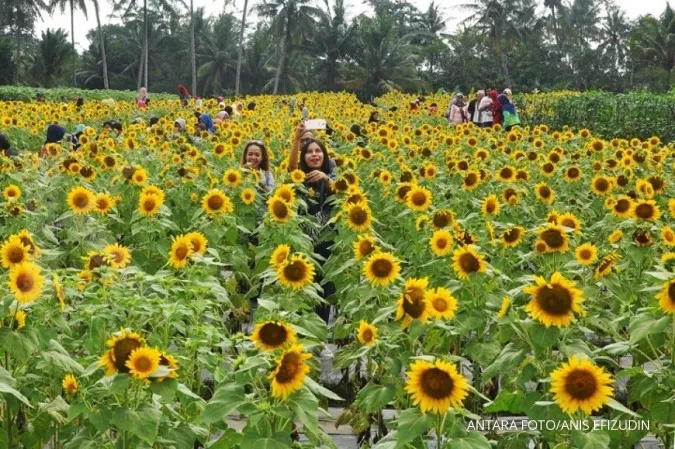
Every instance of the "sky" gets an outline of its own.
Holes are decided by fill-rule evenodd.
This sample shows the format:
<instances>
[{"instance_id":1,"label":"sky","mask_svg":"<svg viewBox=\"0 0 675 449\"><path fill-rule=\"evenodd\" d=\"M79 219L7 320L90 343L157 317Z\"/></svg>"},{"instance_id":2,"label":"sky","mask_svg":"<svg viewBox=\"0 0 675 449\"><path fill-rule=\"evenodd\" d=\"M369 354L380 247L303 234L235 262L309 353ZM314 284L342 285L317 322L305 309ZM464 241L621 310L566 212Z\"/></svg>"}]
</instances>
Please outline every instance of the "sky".
<instances>
[{"instance_id":1,"label":"sky","mask_svg":"<svg viewBox=\"0 0 675 449\"><path fill-rule=\"evenodd\" d=\"M644 14L660 15L666 5L666 0L614 0L616 4L626 11L628 17L632 19ZM459 22L467 17L467 12L458 7L458 5L469 3L471 0L436 0L436 4L442 4L441 10L446 19L446 32L453 33ZM96 21L93 7L89 7L87 19L81 11L75 11L75 38L78 51L82 52L88 45L86 35L89 30L96 27ZM51 16L45 12L42 21L38 21L36 25L36 36L40 36L41 32L49 28L64 28L70 35L70 17L68 12L61 14L58 10ZM216 15L223 11L226 0L194 0L195 8L202 6L206 8L207 15ZM119 19L109 17L112 12L112 0L102 0L101 5L101 20L103 24L110 23L120 23ZM361 0L346 0L347 10L357 15L368 10ZM230 0L227 11L240 15L245 0L235 0L232 5ZM420 10L426 9L432 0L416 0L416 4ZM249 6L254 5L263 0L249 0Z\"/></svg>"}]
</instances>

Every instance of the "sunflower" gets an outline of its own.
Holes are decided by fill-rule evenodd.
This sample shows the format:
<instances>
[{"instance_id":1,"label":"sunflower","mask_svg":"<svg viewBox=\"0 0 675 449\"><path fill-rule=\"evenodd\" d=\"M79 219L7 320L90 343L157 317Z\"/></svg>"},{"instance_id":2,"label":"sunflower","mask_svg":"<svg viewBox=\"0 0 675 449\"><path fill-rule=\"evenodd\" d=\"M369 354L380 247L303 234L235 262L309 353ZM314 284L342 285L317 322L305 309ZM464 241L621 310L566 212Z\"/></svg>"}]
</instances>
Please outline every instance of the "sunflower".
<instances>
[{"instance_id":1,"label":"sunflower","mask_svg":"<svg viewBox=\"0 0 675 449\"><path fill-rule=\"evenodd\" d=\"M227 169L223 176L223 181L227 186L232 187L236 187L240 184L242 177L241 173L238 169Z\"/></svg>"},{"instance_id":2,"label":"sunflower","mask_svg":"<svg viewBox=\"0 0 675 449\"><path fill-rule=\"evenodd\" d=\"M185 235L185 236L190 242L192 249L192 255L199 254L204 254L206 250L208 245L208 241L206 237L203 233L197 231L193 231Z\"/></svg>"},{"instance_id":3,"label":"sunflower","mask_svg":"<svg viewBox=\"0 0 675 449\"><path fill-rule=\"evenodd\" d=\"M535 194L539 200L546 204L552 204L555 200L555 193L547 184L543 183L538 183L535 187Z\"/></svg>"},{"instance_id":4,"label":"sunflower","mask_svg":"<svg viewBox=\"0 0 675 449\"><path fill-rule=\"evenodd\" d=\"M143 216L151 217L157 215L159 212L163 203L163 197L153 194L144 194L142 193L139 197L139 213Z\"/></svg>"},{"instance_id":5,"label":"sunflower","mask_svg":"<svg viewBox=\"0 0 675 449\"><path fill-rule=\"evenodd\" d=\"M595 365L590 361L573 355L567 362L552 372L549 376L552 378L551 391L554 395L554 399L561 409L570 415L580 410L588 415L600 409L609 402L613 394L613 390L611 386L613 382L612 376L602 368Z\"/></svg>"},{"instance_id":6,"label":"sunflower","mask_svg":"<svg viewBox=\"0 0 675 449\"><path fill-rule=\"evenodd\" d=\"M255 200L256 195L255 190L254 190L250 188L244 188L239 196L244 204L248 205L252 204Z\"/></svg>"},{"instance_id":7,"label":"sunflower","mask_svg":"<svg viewBox=\"0 0 675 449\"><path fill-rule=\"evenodd\" d=\"M522 240L522 239L525 234L525 230L522 226L518 226L507 229L503 232L501 238L502 242L505 247L510 248L518 246Z\"/></svg>"},{"instance_id":8,"label":"sunflower","mask_svg":"<svg viewBox=\"0 0 675 449\"><path fill-rule=\"evenodd\" d=\"M367 346L371 346L374 345L377 339L377 328L371 324L361 319L357 333L357 337L360 343Z\"/></svg>"},{"instance_id":9,"label":"sunflower","mask_svg":"<svg viewBox=\"0 0 675 449\"><path fill-rule=\"evenodd\" d=\"M277 268L277 273L281 284L285 287L295 290L300 290L311 284L314 280L315 270L314 266L304 254L294 254L283 264Z\"/></svg>"},{"instance_id":10,"label":"sunflower","mask_svg":"<svg viewBox=\"0 0 675 449\"><path fill-rule=\"evenodd\" d=\"M290 245L281 244L276 247L272 254L270 258L270 265L278 268L282 266L286 263L291 251Z\"/></svg>"},{"instance_id":11,"label":"sunflower","mask_svg":"<svg viewBox=\"0 0 675 449\"><path fill-rule=\"evenodd\" d=\"M633 234L632 238L634 243L639 247L649 247L653 245L653 239L650 230L636 230Z\"/></svg>"},{"instance_id":12,"label":"sunflower","mask_svg":"<svg viewBox=\"0 0 675 449\"><path fill-rule=\"evenodd\" d=\"M675 246L675 231L669 226L664 226L661 230L661 234L662 240L665 245L669 247L671 247Z\"/></svg>"},{"instance_id":13,"label":"sunflower","mask_svg":"<svg viewBox=\"0 0 675 449\"><path fill-rule=\"evenodd\" d=\"M515 176L516 172L515 168L507 165L501 168L497 171L497 177L500 181L505 182L509 182L513 181Z\"/></svg>"},{"instance_id":14,"label":"sunflower","mask_svg":"<svg viewBox=\"0 0 675 449\"><path fill-rule=\"evenodd\" d=\"M452 267L457 275L461 279L469 279L470 273L481 273L485 271L487 266L483 255L479 254L471 245L465 245L455 250L453 254L453 263Z\"/></svg>"},{"instance_id":15,"label":"sunflower","mask_svg":"<svg viewBox=\"0 0 675 449\"><path fill-rule=\"evenodd\" d=\"M72 396L76 394L78 390L78 383L75 377L71 374L67 374L62 381L62 388L68 395Z\"/></svg>"},{"instance_id":16,"label":"sunflower","mask_svg":"<svg viewBox=\"0 0 675 449\"><path fill-rule=\"evenodd\" d=\"M597 280L607 275L612 271L614 267L614 263L619 259L619 255L615 253L610 253L602 258L599 262L594 272L594 279Z\"/></svg>"},{"instance_id":17,"label":"sunflower","mask_svg":"<svg viewBox=\"0 0 675 449\"><path fill-rule=\"evenodd\" d=\"M455 407L460 407L463 401L468 395L469 383L467 379L458 372L455 365L438 359L434 363L424 360L416 360L411 364L410 369L406 374L408 378L405 389L412 397L413 404L418 405L423 413L430 412L444 414L450 406Z\"/></svg>"},{"instance_id":18,"label":"sunflower","mask_svg":"<svg viewBox=\"0 0 675 449\"><path fill-rule=\"evenodd\" d=\"M222 214L231 213L234 211L230 198L222 191L218 189L211 189L202 197L202 208L209 216L213 216L217 214Z\"/></svg>"},{"instance_id":19,"label":"sunflower","mask_svg":"<svg viewBox=\"0 0 675 449\"><path fill-rule=\"evenodd\" d=\"M633 212L634 208L634 203L631 197L624 195L620 195L615 201L611 208L611 211L613 215L619 218L627 218L631 216Z\"/></svg>"},{"instance_id":20,"label":"sunflower","mask_svg":"<svg viewBox=\"0 0 675 449\"><path fill-rule=\"evenodd\" d=\"M166 379L176 379L178 376L178 362L176 358L166 353L162 352L160 356L160 359L159 363L160 367L164 367L170 371L166 376L157 378L160 383Z\"/></svg>"},{"instance_id":21,"label":"sunflower","mask_svg":"<svg viewBox=\"0 0 675 449\"><path fill-rule=\"evenodd\" d=\"M148 178L147 171L143 168L136 168L131 178L131 179L135 185L142 186L147 182Z\"/></svg>"},{"instance_id":22,"label":"sunflower","mask_svg":"<svg viewBox=\"0 0 675 449\"><path fill-rule=\"evenodd\" d=\"M346 210L347 212L346 216L347 226L357 232L362 232L370 228L372 221L370 208L364 203L350 204L346 202Z\"/></svg>"},{"instance_id":23,"label":"sunflower","mask_svg":"<svg viewBox=\"0 0 675 449\"><path fill-rule=\"evenodd\" d=\"M94 211L103 214L107 214L114 206L115 202L109 194L105 193L98 193L94 198Z\"/></svg>"},{"instance_id":24,"label":"sunflower","mask_svg":"<svg viewBox=\"0 0 675 449\"><path fill-rule=\"evenodd\" d=\"M32 262L25 261L11 267L9 274L9 279L8 283L10 289L19 303L29 303L34 301L39 297L42 292L44 284L44 279L40 273L41 268Z\"/></svg>"},{"instance_id":25,"label":"sunflower","mask_svg":"<svg viewBox=\"0 0 675 449\"><path fill-rule=\"evenodd\" d=\"M296 169L291 172L290 176L293 183L297 184L301 184L304 182L305 178L305 174L302 170Z\"/></svg>"},{"instance_id":26,"label":"sunflower","mask_svg":"<svg viewBox=\"0 0 675 449\"><path fill-rule=\"evenodd\" d=\"M618 229L614 231L608 236L608 239L609 243L613 244L617 244L623 237L623 232L619 229Z\"/></svg>"},{"instance_id":27,"label":"sunflower","mask_svg":"<svg viewBox=\"0 0 675 449\"><path fill-rule=\"evenodd\" d=\"M397 309L396 320L402 320L402 327L406 328L413 319L417 319L421 322L427 322L429 315L429 305L425 299L425 295L428 282L427 278L411 279L406 280L404 288L397 303Z\"/></svg>"},{"instance_id":28,"label":"sunflower","mask_svg":"<svg viewBox=\"0 0 675 449\"><path fill-rule=\"evenodd\" d=\"M110 349L99 359L99 367L106 367L106 376L111 376L117 372L128 373L130 369L125 365L133 351L145 345L145 340L138 334L127 329L123 329L107 341L107 345Z\"/></svg>"},{"instance_id":29,"label":"sunflower","mask_svg":"<svg viewBox=\"0 0 675 449\"><path fill-rule=\"evenodd\" d=\"M414 211L422 212L429 208L432 202L432 196L431 192L427 189L423 187L415 185L409 191L406 196L406 203L409 208Z\"/></svg>"},{"instance_id":30,"label":"sunflower","mask_svg":"<svg viewBox=\"0 0 675 449\"><path fill-rule=\"evenodd\" d=\"M112 268L121 269L127 267L131 260L131 254L128 248L117 243L106 246L103 250L103 254L107 262Z\"/></svg>"},{"instance_id":31,"label":"sunflower","mask_svg":"<svg viewBox=\"0 0 675 449\"><path fill-rule=\"evenodd\" d=\"M582 175L582 172L580 168L576 166L570 166L565 170L564 179L568 182L575 182L581 179Z\"/></svg>"},{"instance_id":32,"label":"sunflower","mask_svg":"<svg viewBox=\"0 0 675 449\"><path fill-rule=\"evenodd\" d=\"M185 235L172 237L172 244L169 253L169 263L176 269L178 269L186 266L189 259L193 252L191 240Z\"/></svg>"},{"instance_id":33,"label":"sunflower","mask_svg":"<svg viewBox=\"0 0 675 449\"><path fill-rule=\"evenodd\" d=\"M305 361L311 358L311 354L303 352L303 345L293 345L282 354L277 361L276 367L269 376L271 383L271 393L273 397L286 399L293 393L304 386L306 376L309 372L310 368Z\"/></svg>"},{"instance_id":34,"label":"sunflower","mask_svg":"<svg viewBox=\"0 0 675 449\"><path fill-rule=\"evenodd\" d=\"M508 296L504 296L504 297L501 304L500 309L497 314L497 318L501 318L505 317L509 310L511 305L511 298Z\"/></svg>"},{"instance_id":35,"label":"sunflower","mask_svg":"<svg viewBox=\"0 0 675 449\"><path fill-rule=\"evenodd\" d=\"M547 327L553 326L560 327L567 327L574 319L574 313L582 314L583 310L580 305L584 301L581 290L575 288L576 282L565 279L559 272L555 272L552 276L550 281L546 281L544 277L535 276L535 281L536 285L527 286L522 290L533 297L525 309L533 319L539 321Z\"/></svg>"},{"instance_id":36,"label":"sunflower","mask_svg":"<svg viewBox=\"0 0 675 449\"><path fill-rule=\"evenodd\" d=\"M661 212L659 207L654 200L638 200L633 206L632 213L633 211L633 217L638 220L651 221L657 220L660 216Z\"/></svg>"},{"instance_id":37,"label":"sunflower","mask_svg":"<svg viewBox=\"0 0 675 449\"><path fill-rule=\"evenodd\" d=\"M280 321L265 321L256 325L250 337L256 347L262 350L272 350L295 344L297 338L295 330L291 326L284 322Z\"/></svg>"},{"instance_id":38,"label":"sunflower","mask_svg":"<svg viewBox=\"0 0 675 449\"><path fill-rule=\"evenodd\" d=\"M499 215L500 211L500 207L498 198L495 194L491 194L482 201L481 205L481 209L483 216L489 216L487 215L495 216Z\"/></svg>"},{"instance_id":39,"label":"sunflower","mask_svg":"<svg viewBox=\"0 0 675 449\"><path fill-rule=\"evenodd\" d=\"M30 257L29 249L17 235L13 235L0 246L1 261L3 268L10 268L23 262L30 260L31 256Z\"/></svg>"},{"instance_id":40,"label":"sunflower","mask_svg":"<svg viewBox=\"0 0 675 449\"><path fill-rule=\"evenodd\" d=\"M16 201L20 198L21 194L21 189L17 186L13 184L12 184L8 186L3 190L3 195L6 201L11 202Z\"/></svg>"},{"instance_id":41,"label":"sunflower","mask_svg":"<svg viewBox=\"0 0 675 449\"><path fill-rule=\"evenodd\" d=\"M439 288L427 290L425 294L425 300L428 306L430 316L434 318L449 320L454 317L458 306L457 300L448 289L441 287L437 287Z\"/></svg>"},{"instance_id":42,"label":"sunflower","mask_svg":"<svg viewBox=\"0 0 675 449\"><path fill-rule=\"evenodd\" d=\"M481 181L479 172L474 171L470 171L465 174L462 180L462 188L465 190L470 191L475 189L479 186Z\"/></svg>"},{"instance_id":43,"label":"sunflower","mask_svg":"<svg viewBox=\"0 0 675 449\"><path fill-rule=\"evenodd\" d=\"M385 287L389 285L399 276L401 268L398 260L396 257L389 253L377 251L370 256L366 262L363 269L366 277L371 284Z\"/></svg>"},{"instance_id":44,"label":"sunflower","mask_svg":"<svg viewBox=\"0 0 675 449\"><path fill-rule=\"evenodd\" d=\"M268 200L268 212L274 221L281 223L285 223L293 216L293 212L288 203L281 198L282 197L274 196Z\"/></svg>"},{"instance_id":45,"label":"sunflower","mask_svg":"<svg viewBox=\"0 0 675 449\"><path fill-rule=\"evenodd\" d=\"M395 193L396 193L394 197L395 201L402 203L406 202L407 197L410 192L412 189L412 184L408 183L402 183L397 186Z\"/></svg>"},{"instance_id":46,"label":"sunflower","mask_svg":"<svg viewBox=\"0 0 675 449\"><path fill-rule=\"evenodd\" d=\"M91 211L95 206L95 194L86 188L79 186L70 190L67 198L67 202L71 210L76 214L85 214Z\"/></svg>"},{"instance_id":47,"label":"sunflower","mask_svg":"<svg viewBox=\"0 0 675 449\"><path fill-rule=\"evenodd\" d=\"M659 307L664 313L675 314L675 279L669 281L664 284L660 292L657 296L659 303Z\"/></svg>"},{"instance_id":48,"label":"sunflower","mask_svg":"<svg viewBox=\"0 0 675 449\"><path fill-rule=\"evenodd\" d=\"M16 235L21 241L26 248L28 248L28 253L33 257L37 257L39 254L39 247L35 244L31 233L27 229L23 229Z\"/></svg>"},{"instance_id":49,"label":"sunflower","mask_svg":"<svg viewBox=\"0 0 675 449\"><path fill-rule=\"evenodd\" d=\"M673 198L668 200L668 207L670 216L675 219L675 198Z\"/></svg>"},{"instance_id":50,"label":"sunflower","mask_svg":"<svg viewBox=\"0 0 675 449\"><path fill-rule=\"evenodd\" d=\"M575 256L578 263L583 266L587 266L593 264L597 260L597 256L598 250L593 244L589 243L584 243L576 248L575 252Z\"/></svg>"},{"instance_id":51,"label":"sunflower","mask_svg":"<svg viewBox=\"0 0 675 449\"><path fill-rule=\"evenodd\" d=\"M125 364L132 376L137 379L146 379L154 374L159 369L161 353L158 349L147 347L139 347L131 352L129 357Z\"/></svg>"},{"instance_id":52,"label":"sunflower","mask_svg":"<svg viewBox=\"0 0 675 449\"><path fill-rule=\"evenodd\" d=\"M274 192L273 197L277 197L284 201L288 206L292 205L295 201L295 192L292 185L288 184L284 184L277 188Z\"/></svg>"},{"instance_id":53,"label":"sunflower","mask_svg":"<svg viewBox=\"0 0 675 449\"><path fill-rule=\"evenodd\" d=\"M581 222L574 214L570 212L566 212L558 217L557 224L570 229L570 230L576 234L581 234Z\"/></svg>"},{"instance_id":54,"label":"sunflower","mask_svg":"<svg viewBox=\"0 0 675 449\"><path fill-rule=\"evenodd\" d=\"M609 194L613 188L613 179L603 176L595 176L591 181L591 190L596 194L602 196Z\"/></svg>"},{"instance_id":55,"label":"sunflower","mask_svg":"<svg viewBox=\"0 0 675 449\"><path fill-rule=\"evenodd\" d=\"M449 254L452 250L452 246L453 238L450 232L449 232L444 229L440 229L435 231L434 232L429 243L432 251L435 255L441 257Z\"/></svg>"},{"instance_id":56,"label":"sunflower","mask_svg":"<svg viewBox=\"0 0 675 449\"><path fill-rule=\"evenodd\" d=\"M541 228L537 231L541 241L545 242L547 252L556 252L565 253L569 248L569 241L566 232L559 224L547 223L545 227Z\"/></svg>"},{"instance_id":57,"label":"sunflower","mask_svg":"<svg viewBox=\"0 0 675 449\"><path fill-rule=\"evenodd\" d=\"M65 293L63 288L57 275L58 274L54 274L52 280L53 286L59 305L60 311L64 313L66 308L65 299Z\"/></svg>"},{"instance_id":58,"label":"sunflower","mask_svg":"<svg viewBox=\"0 0 675 449\"><path fill-rule=\"evenodd\" d=\"M362 235L364 234L358 236L357 241L353 245L354 255L355 259L359 260L368 257L372 253L378 249L373 237L370 235Z\"/></svg>"}]
</instances>

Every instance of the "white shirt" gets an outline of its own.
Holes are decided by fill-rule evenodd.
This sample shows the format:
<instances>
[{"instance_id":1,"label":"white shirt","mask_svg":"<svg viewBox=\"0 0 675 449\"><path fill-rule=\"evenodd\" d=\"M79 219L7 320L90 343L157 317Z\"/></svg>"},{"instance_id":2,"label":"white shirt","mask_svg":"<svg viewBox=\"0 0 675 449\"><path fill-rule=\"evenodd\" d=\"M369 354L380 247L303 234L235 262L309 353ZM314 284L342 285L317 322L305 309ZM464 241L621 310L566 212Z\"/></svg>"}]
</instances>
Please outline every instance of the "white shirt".
<instances>
[{"instance_id":1,"label":"white shirt","mask_svg":"<svg viewBox=\"0 0 675 449\"><path fill-rule=\"evenodd\" d=\"M475 123L480 123L481 121L481 113L479 109L479 104L482 103L482 98L481 101L476 101L474 107L474 112L471 121Z\"/></svg>"},{"instance_id":2,"label":"white shirt","mask_svg":"<svg viewBox=\"0 0 675 449\"><path fill-rule=\"evenodd\" d=\"M492 104L492 99L488 96L484 96L481 100L477 110L481 109L487 106L490 106L481 112L481 118L480 123L493 123Z\"/></svg>"}]
</instances>

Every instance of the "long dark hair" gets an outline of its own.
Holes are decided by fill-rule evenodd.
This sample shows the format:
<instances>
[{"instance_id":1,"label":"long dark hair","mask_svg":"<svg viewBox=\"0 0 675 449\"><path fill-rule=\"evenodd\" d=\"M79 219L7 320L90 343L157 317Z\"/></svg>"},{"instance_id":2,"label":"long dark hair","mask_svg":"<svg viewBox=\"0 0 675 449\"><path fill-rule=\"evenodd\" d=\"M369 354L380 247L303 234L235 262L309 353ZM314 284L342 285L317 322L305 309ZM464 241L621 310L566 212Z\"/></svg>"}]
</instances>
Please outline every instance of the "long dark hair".
<instances>
[{"instance_id":1,"label":"long dark hair","mask_svg":"<svg viewBox=\"0 0 675 449\"><path fill-rule=\"evenodd\" d=\"M320 148L323 154L323 161L320 170L324 173L328 175L332 173L332 169L330 163L330 159L327 150L325 146L321 141L314 139L309 139L304 142L301 148L299 167L303 172L308 173L313 170L306 165L305 157L309 147L312 143L316 143Z\"/></svg>"},{"instance_id":2,"label":"long dark hair","mask_svg":"<svg viewBox=\"0 0 675 449\"><path fill-rule=\"evenodd\" d=\"M246 145L243 151L242 155L241 164L246 166L246 160L248 151L250 147L254 145L259 147L261 150L262 159L260 164L260 168L261 168L265 171L269 171L269 160L267 151L265 146L263 142L259 141L249 141Z\"/></svg>"}]
</instances>

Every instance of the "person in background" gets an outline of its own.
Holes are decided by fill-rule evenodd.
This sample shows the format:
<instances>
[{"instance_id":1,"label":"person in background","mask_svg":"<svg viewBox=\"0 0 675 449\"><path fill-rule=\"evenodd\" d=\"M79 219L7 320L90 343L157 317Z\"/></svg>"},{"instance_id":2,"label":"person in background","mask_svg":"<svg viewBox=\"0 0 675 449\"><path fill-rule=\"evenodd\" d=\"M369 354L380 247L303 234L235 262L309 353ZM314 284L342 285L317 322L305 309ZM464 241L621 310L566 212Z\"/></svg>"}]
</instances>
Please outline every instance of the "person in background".
<instances>
[{"instance_id":1,"label":"person in background","mask_svg":"<svg viewBox=\"0 0 675 449\"><path fill-rule=\"evenodd\" d=\"M177 118L174 123L174 129L175 133L180 133L185 132L187 123L185 119L181 118Z\"/></svg>"},{"instance_id":2,"label":"person in background","mask_svg":"<svg viewBox=\"0 0 675 449\"><path fill-rule=\"evenodd\" d=\"M147 107L149 102L149 99L148 95L147 90L145 87L141 87L138 92L136 102L137 100L137 106L141 109L143 109Z\"/></svg>"},{"instance_id":3,"label":"person in background","mask_svg":"<svg viewBox=\"0 0 675 449\"><path fill-rule=\"evenodd\" d=\"M492 98L488 95L483 95L483 96L479 104L477 104L477 108L480 114L480 119L477 126L484 127L491 127L493 123L493 102Z\"/></svg>"},{"instance_id":4,"label":"person in background","mask_svg":"<svg viewBox=\"0 0 675 449\"><path fill-rule=\"evenodd\" d=\"M303 121L307 120L309 117L309 110L306 103L306 99L303 98L301 106L301 117Z\"/></svg>"},{"instance_id":5,"label":"person in background","mask_svg":"<svg viewBox=\"0 0 675 449\"><path fill-rule=\"evenodd\" d=\"M307 190L314 193L313 197L308 197L306 214L314 218L319 228L306 228L305 231L313 241L314 253L319 254L325 261L330 257L335 232L329 223L333 207L331 198L333 194L330 188L330 181L333 176L333 171L325 145L321 142L312 138L307 139L307 130L302 123L295 129L293 148L289 157L289 173L298 168L305 173L305 186ZM315 307L315 311L327 324L330 317L330 305L325 303ZM322 298L326 300L336 292L335 285L331 282L326 282L323 286ZM321 285L323 278L317 269L315 282Z\"/></svg>"},{"instance_id":6,"label":"person in background","mask_svg":"<svg viewBox=\"0 0 675 449\"><path fill-rule=\"evenodd\" d=\"M211 116L205 113L199 116L198 123L197 135L198 135L205 130L212 133L216 131L215 130Z\"/></svg>"},{"instance_id":7,"label":"person in background","mask_svg":"<svg viewBox=\"0 0 675 449\"><path fill-rule=\"evenodd\" d=\"M49 144L56 144L60 143L63 139L65 135L65 129L59 125L53 124L47 128L46 140L40 152L40 157L45 157L47 154L47 148Z\"/></svg>"},{"instance_id":8,"label":"person in background","mask_svg":"<svg viewBox=\"0 0 675 449\"><path fill-rule=\"evenodd\" d=\"M498 98L498 93L496 89L491 89L487 92L492 101L492 117L493 119L492 126L498 125L502 125L502 106Z\"/></svg>"},{"instance_id":9,"label":"person in background","mask_svg":"<svg viewBox=\"0 0 675 449\"><path fill-rule=\"evenodd\" d=\"M217 113L215 120L214 118L214 123L217 125L225 121L229 121L230 120L230 116L229 115L226 111L223 110Z\"/></svg>"},{"instance_id":10,"label":"person in background","mask_svg":"<svg viewBox=\"0 0 675 449\"><path fill-rule=\"evenodd\" d=\"M45 101L45 96L43 92L40 91L36 93L36 102L39 103L44 103Z\"/></svg>"},{"instance_id":11,"label":"person in background","mask_svg":"<svg viewBox=\"0 0 675 449\"><path fill-rule=\"evenodd\" d=\"M467 110L472 122L477 126L480 126L482 113L479 108L479 105L486 93L482 90L478 90L475 97L468 105Z\"/></svg>"},{"instance_id":12,"label":"person in background","mask_svg":"<svg viewBox=\"0 0 675 449\"><path fill-rule=\"evenodd\" d=\"M510 102L513 103L512 100L512 90L509 88L505 88L503 92L504 95L506 95Z\"/></svg>"},{"instance_id":13,"label":"person in background","mask_svg":"<svg viewBox=\"0 0 675 449\"><path fill-rule=\"evenodd\" d=\"M179 98L183 106L187 106L188 104L189 98L190 96L189 92L186 87L181 84L177 84L176 88L177 87Z\"/></svg>"},{"instance_id":14,"label":"person in background","mask_svg":"<svg viewBox=\"0 0 675 449\"><path fill-rule=\"evenodd\" d=\"M115 132L115 137L118 138L122 135L123 129L122 124L119 122L115 120L111 120L103 123L103 129L107 129L110 133Z\"/></svg>"},{"instance_id":15,"label":"person in background","mask_svg":"<svg viewBox=\"0 0 675 449\"><path fill-rule=\"evenodd\" d=\"M268 154L265 146L263 142L258 140L251 140L246 145L242 154L241 165L247 167L252 170L260 172L260 186L265 192L269 192L275 187L275 181L271 171Z\"/></svg>"},{"instance_id":16,"label":"person in background","mask_svg":"<svg viewBox=\"0 0 675 449\"><path fill-rule=\"evenodd\" d=\"M85 125L83 124L79 124L75 127L74 134L70 136L69 135L69 140L72 145L73 149L73 150L78 151L81 145L79 140L85 129Z\"/></svg>"},{"instance_id":17,"label":"person in background","mask_svg":"<svg viewBox=\"0 0 675 449\"><path fill-rule=\"evenodd\" d=\"M79 110L84 104L84 98L82 97L78 97L75 102L76 108Z\"/></svg>"},{"instance_id":18,"label":"person in background","mask_svg":"<svg viewBox=\"0 0 675 449\"><path fill-rule=\"evenodd\" d=\"M256 107L256 103L254 102L250 102L247 106L247 110L252 111L254 111Z\"/></svg>"},{"instance_id":19,"label":"person in background","mask_svg":"<svg viewBox=\"0 0 675 449\"><path fill-rule=\"evenodd\" d=\"M438 107L437 103L431 103L428 109L429 113L429 115L436 115L438 111Z\"/></svg>"},{"instance_id":20,"label":"person in background","mask_svg":"<svg viewBox=\"0 0 675 449\"><path fill-rule=\"evenodd\" d=\"M514 126L520 125L520 121L515 107L505 94L498 95L498 99L501 104L501 108L503 119L503 124L504 128L507 132L511 130Z\"/></svg>"},{"instance_id":21,"label":"person in background","mask_svg":"<svg viewBox=\"0 0 675 449\"><path fill-rule=\"evenodd\" d=\"M372 111L369 118L368 123L380 123L379 116L379 112L377 111Z\"/></svg>"},{"instance_id":22,"label":"person in background","mask_svg":"<svg viewBox=\"0 0 675 449\"><path fill-rule=\"evenodd\" d=\"M18 152L17 152L11 148L11 145L6 135L2 134L0 134L0 150L4 156L9 157L14 157L18 156Z\"/></svg>"},{"instance_id":23,"label":"person in background","mask_svg":"<svg viewBox=\"0 0 675 449\"><path fill-rule=\"evenodd\" d=\"M456 125L469 121L469 117L466 104L464 95L461 93L457 93L454 99L451 103L449 114L449 121Z\"/></svg>"}]
</instances>

